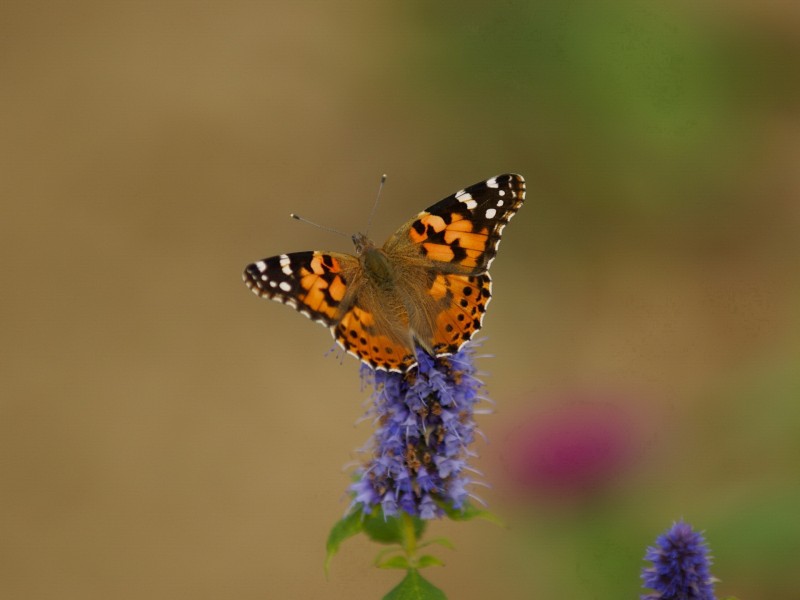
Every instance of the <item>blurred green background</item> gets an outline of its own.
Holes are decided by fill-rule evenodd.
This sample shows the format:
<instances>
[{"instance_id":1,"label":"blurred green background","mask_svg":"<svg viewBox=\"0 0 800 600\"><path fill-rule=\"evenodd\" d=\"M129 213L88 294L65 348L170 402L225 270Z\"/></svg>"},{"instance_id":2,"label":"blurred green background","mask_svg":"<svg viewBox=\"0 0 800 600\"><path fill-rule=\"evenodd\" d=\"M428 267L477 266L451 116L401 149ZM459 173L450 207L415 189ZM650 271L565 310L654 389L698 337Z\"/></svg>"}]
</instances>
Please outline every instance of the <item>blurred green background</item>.
<instances>
[{"instance_id":1,"label":"blurred green background","mask_svg":"<svg viewBox=\"0 0 800 600\"><path fill-rule=\"evenodd\" d=\"M794 2L646 2L171 2L5 2L0 5L0 103L2 314L0 425L0 596L7 598L376 598L400 579L370 566L377 548L360 538L345 544L326 582L322 569L326 532L345 509L346 465L372 432L365 422L356 362L322 357L332 343L326 331L284 308L256 300L239 279L245 264L272 254L316 248L351 252L349 242L287 219L292 211L349 233L364 228L381 172L390 175L372 234L380 241L414 213L462 187L502 172L520 172L528 181L528 202L509 228L493 270L495 296L485 324L488 382L495 414L479 418L489 443L479 442L477 465L493 488L477 491L509 525L434 523L431 535L448 535L459 548L427 575L452 598L637 598L644 548L678 517L705 531L715 557L719 594L762 599L800 597L794 563L800 554L800 304L800 86L800 11ZM515 427L557 413L574 394L623 410L635 425L624 434L636 460L590 492L569 490L554 502L510 477Z\"/></svg>"}]
</instances>

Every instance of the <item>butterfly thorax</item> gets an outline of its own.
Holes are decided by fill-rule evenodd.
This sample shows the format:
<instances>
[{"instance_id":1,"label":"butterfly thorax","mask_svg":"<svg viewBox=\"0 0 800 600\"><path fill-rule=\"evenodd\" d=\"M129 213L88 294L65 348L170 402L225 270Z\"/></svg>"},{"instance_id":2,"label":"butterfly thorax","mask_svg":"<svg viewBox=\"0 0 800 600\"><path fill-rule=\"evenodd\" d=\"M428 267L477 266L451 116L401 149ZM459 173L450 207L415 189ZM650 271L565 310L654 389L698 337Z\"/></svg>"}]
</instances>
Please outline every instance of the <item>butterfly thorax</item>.
<instances>
[{"instance_id":1,"label":"butterfly thorax","mask_svg":"<svg viewBox=\"0 0 800 600\"><path fill-rule=\"evenodd\" d=\"M354 244L365 274L377 287L384 289L390 289L394 286L395 280L394 270L388 258L383 250L379 248L363 234L358 233L354 235L352 239Z\"/></svg>"}]
</instances>

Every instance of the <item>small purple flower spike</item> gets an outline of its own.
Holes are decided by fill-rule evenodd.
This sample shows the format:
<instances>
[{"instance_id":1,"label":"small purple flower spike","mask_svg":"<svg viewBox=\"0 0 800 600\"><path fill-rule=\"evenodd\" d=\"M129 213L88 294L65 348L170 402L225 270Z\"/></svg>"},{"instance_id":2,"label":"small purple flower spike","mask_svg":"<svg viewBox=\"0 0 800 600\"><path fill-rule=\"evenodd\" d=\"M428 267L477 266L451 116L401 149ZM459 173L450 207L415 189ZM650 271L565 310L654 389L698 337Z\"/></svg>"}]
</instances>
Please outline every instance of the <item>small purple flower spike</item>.
<instances>
[{"instance_id":1,"label":"small purple flower spike","mask_svg":"<svg viewBox=\"0 0 800 600\"><path fill-rule=\"evenodd\" d=\"M652 566L644 568L641 575L644 587L654 590L654 593L642 595L640 600L715 600L713 586L715 579L710 575L709 568L711 561L705 541L701 533L695 532L689 524L679 521L663 534L656 539L656 545L647 549L645 560L652 562Z\"/></svg>"},{"instance_id":2,"label":"small purple flower spike","mask_svg":"<svg viewBox=\"0 0 800 600\"><path fill-rule=\"evenodd\" d=\"M467 344L455 355L435 358L418 349L418 367L404 374L361 368L362 380L373 387L373 404L367 413L378 426L369 447L370 457L365 465L356 472L357 481L349 487L354 499L351 508L360 506L367 513L380 504L385 517L396 516L400 510L425 520L443 516L439 502L459 510L470 496L466 488L474 479L464 474L467 458L475 454L468 449L475 435L474 405L479 402L483 383L476 376L473 344Z\"/></svg>"}]
</instances>

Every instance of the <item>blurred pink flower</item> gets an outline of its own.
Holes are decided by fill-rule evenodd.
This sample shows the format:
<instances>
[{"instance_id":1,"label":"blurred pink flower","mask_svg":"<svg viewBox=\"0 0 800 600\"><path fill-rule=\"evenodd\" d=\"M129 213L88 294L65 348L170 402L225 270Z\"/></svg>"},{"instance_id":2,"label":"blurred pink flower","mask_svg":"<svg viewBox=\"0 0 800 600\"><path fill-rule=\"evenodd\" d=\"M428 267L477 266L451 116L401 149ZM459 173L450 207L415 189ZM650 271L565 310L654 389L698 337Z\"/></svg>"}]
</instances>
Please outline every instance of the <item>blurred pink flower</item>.
<instances>
[{"instance_id":1,"label":"blurred pink flower","mask_svg":"<svg viewBox=\"0 0 800 600\"><path fill-rule=\"evenodd\" d=\"M517 486L536 493L581 496L605 487L632 464L638 445L634 417L623 407L586 394L579 395L571 394L566 405L562 402L560 407L550 412L528 416L510 437L506 451L507 463L512 477Z\"/></svg>"}]
</instances>

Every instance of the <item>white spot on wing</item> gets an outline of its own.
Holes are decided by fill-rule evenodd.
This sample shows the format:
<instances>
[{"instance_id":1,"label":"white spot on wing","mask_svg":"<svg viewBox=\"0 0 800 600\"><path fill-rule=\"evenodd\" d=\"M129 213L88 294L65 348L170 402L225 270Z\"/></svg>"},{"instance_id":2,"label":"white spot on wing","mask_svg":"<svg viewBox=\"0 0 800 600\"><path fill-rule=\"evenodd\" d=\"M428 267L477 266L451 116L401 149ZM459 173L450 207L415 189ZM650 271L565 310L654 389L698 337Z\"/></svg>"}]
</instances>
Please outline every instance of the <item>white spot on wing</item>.
<instances>
[{"instance_id":1,"label":"white spot on wing","mask_svg":"<svg viewBox=\"0 0 800 600\"><path fill-rule=\"evenodd\" d=\"M497 212L495 208L488 208L485 213L485 218L490 219L494 218Z\"/></svg>"},{"instance_id":2,"label":"white spot on wing","mask_svg":"<svg viewBox=\"0 0 800 600\"><path fill-rule=\"evenodd\" d=\"M504 205L504 201L502 200L498 200L496 206L498 207L502 207Z\"/></svg>"},{"instance_id":3,"label":"white spot on wing","mask_svg":"<svg viewBox=\"0 0 800 600\"><path fill-rule=\"evenodd\" d=\"M277 287L277 282L273 280L270 280L269 283L269 285L273 288Z\"/></svg>"},{"instance_id":4,"label":"white spot on wing","mask_svg":"<svg viewBox=\"0 0 800 600\"><path fill-rule=\"evenodd\" d=\"M279 284L280 289L285 292L289 292L291 289L291 285L287 282L284 281Z\"/></svg>"},{"instance_id":5,"label":"white spot on wing","mask_svg":"<svg viewBox=\"0 0 800 600\"><path fill-rule=\"evenodd\" d=\"M283 273L287 275L292 275L292 270L290 266L291 260L287 255L283 254L284 255L280 255L279 262Z\"/></svg>"},{"instance_id":6,"label":"white spot on wing","mask_svg":"<svg viewBox=\"0 0 800 600\"><path fill-rule=\"evenodd\" d=\"M263 261L256 261L255 265L259 271L265 271L267 267L266 263Z\"/></svg>"},{"instance_id":7,"label":"white spot on wing","mask_svg":"<svg viewBox=\"0 0 800 600\"><path fill-rule=\"evenodd\" d=\"M505 195L505 191L503 190L499 190L498 194L501 196L504 196ZM502 202L501 200L500 202Z\"/></svg>"},{"instance_id":8,"label":"white spot on wing","mask_svg":"<svg viewBox=\"0 0 800 600\"><path fill-rule=\"evenodd\" d=\"M496 178L492 178L486 181L486 186L490 188L498 188L499 186L496 180Z\"/></svg>"},{"instance_id":9,"label":"white spot on wing","mask_svg":"<svg viewBox=\"0 0 800 600\"><path fill-rule=\"evenodd\" d=\"M461 190L455 194L456 199L460 202L466 205L469 210L473 209L477 206L477 202L473 199L471 195L463 190Z\"/></svg>"}]
</instances>

